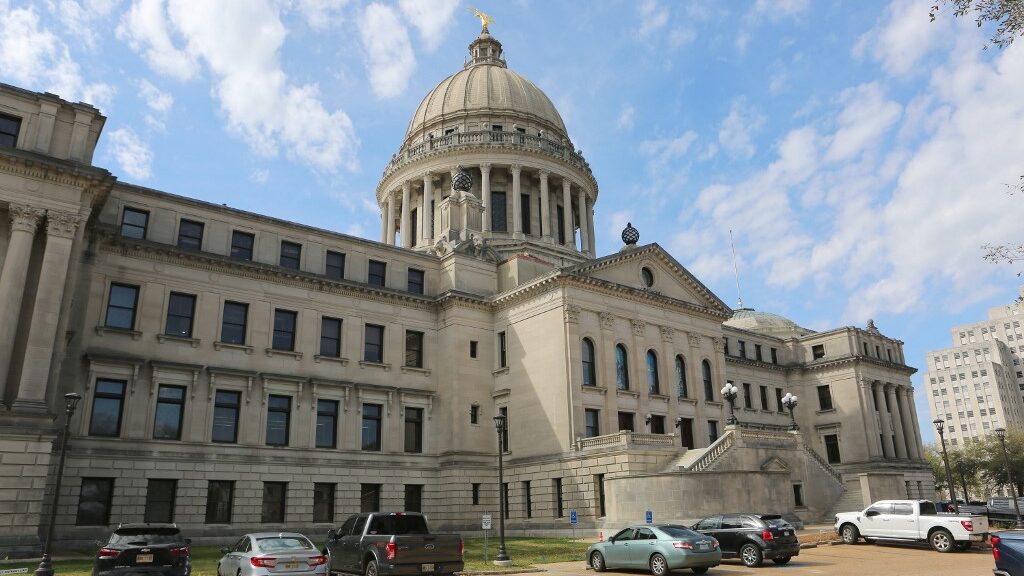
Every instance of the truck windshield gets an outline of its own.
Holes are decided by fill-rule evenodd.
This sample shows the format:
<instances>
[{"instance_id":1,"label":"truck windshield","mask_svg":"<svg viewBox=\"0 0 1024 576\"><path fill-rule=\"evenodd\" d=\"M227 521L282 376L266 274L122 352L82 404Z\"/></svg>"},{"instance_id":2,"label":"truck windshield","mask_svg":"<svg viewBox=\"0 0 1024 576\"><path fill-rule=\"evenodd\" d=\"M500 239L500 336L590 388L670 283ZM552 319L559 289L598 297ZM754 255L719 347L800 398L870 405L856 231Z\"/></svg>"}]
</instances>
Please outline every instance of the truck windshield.
<instances>
[{"instance_id":1,"label":"truck windshield","mask_svg":"<svg viewBox=\"0 0 1024 576\"><path fill-rule=\"evenodd\" d=\"M368 534L373 535L377 534L384 535L404 535L429 534L424 516L398 515L382 515L373 517L369 529Z\"/></svg>"},{"instance_id":2,"label":"truck windshield","mask_svg":"<svg viewBox=\"0 0 1024 576\"><path fill-rule=\"evenodd\" d=\"M920 502L920 516L933 516L937 514L935 503L931 502Z\"/></svg>"}]
</instances>

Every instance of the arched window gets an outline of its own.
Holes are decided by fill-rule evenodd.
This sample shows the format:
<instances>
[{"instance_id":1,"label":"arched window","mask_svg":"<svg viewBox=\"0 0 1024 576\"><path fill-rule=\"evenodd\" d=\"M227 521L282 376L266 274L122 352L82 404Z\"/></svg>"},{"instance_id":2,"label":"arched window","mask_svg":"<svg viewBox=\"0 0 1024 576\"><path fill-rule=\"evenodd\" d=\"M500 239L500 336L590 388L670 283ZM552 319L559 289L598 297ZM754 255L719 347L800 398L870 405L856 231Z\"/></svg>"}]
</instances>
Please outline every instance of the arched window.
<instances>
[{"instance_id":1,"label":"arched window","mask_svg":"<svg viewBox=\"0 0 1024 576\"><path fill-rule=\"evenodd\" d=\"M653 350L649 350L646 355L647 375L649 394L660 394L660 389L657 356Z\"/></svg>"},{"instance_id":2,"label":"arched window","mask_svg":"<svg viewBox=\"0 0 1024 576\"><path fill-rule=\"evenodd\" d=\"M677 396L684 398L688 396L685 361L681 355L676 355L675 364L677 388Z\"/></svg>"},{"instance_id":3,"label":"arched window","mask_svg":"<svg viewBox=\"0 0 1024 576\"><path fill-rule=\"evenodd\" d=\"M714 387L712 377L711 365L707 359L702 361L702 375L705 393L705 401L712 401L715 399L714 394Z\"/></svg>"},{"instance_id":4,"label":"arched window","mask_svg":"<svg viewBox=\"0 0 1024 576\"><path fill-rule=\"evenodd\" d=\"M582 383L586 386L596 386L596 377L595 350L593 342L588 338L583 338L582 343Z\"/></svg>"},{"instance_id":5,"label":"arched window","mask_svg":"<svg viewBox=\"0 0 1024 576\"><path fill-rule=\"evenodd\" d=\"M627 353L626 349L622 344L618 344L615 349L616 369L616 378L617 388L621 390L629 390L629 375Z\"/></svg>"}]
</instances>

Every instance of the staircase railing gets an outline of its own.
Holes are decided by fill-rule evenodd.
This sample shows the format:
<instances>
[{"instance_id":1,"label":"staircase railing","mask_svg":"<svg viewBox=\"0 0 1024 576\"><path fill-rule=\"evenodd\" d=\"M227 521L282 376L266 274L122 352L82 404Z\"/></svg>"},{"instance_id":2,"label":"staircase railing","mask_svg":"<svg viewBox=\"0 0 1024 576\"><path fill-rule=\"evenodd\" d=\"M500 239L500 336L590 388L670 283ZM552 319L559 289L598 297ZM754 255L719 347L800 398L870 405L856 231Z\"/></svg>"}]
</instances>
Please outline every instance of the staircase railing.
<instances>
[{"instance_id":1,"label":"staircase railing","mask_svg":"<svg viewBox=\"0 0 1024 576\"><path fill-rule=\"evenodd\" d=\"M845 486L843 482L841 473L833 467L814 450L804 443L800 443L804 450L817 465L834 479L838 484Z\"/></svg>"},{"instance_id":2,"label":"staircase railing","mask_svg":"<svg viewBox=\"0 0 1024 576\"><path fill-rule=\"evenodd\" d=\"M708 469L724 454L734 445L734 438L732 430L727 431L708 447L704 454L693 463L688 469L691 471L703 471Z\"/></svg>"}]
</instances>

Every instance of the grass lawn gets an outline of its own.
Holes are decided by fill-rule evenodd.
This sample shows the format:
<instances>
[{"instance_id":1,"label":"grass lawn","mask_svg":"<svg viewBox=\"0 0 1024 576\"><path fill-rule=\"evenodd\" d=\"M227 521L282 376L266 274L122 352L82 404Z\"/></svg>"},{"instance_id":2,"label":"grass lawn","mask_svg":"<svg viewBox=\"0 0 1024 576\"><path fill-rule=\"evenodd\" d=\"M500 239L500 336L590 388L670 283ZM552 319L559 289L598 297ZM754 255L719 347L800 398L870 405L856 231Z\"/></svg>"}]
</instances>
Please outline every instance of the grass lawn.
<instances>
[{"instance_id":1,"label":"grass lawn","mask_svg":"<svg viewBox=\"0 0 1024 576\"><path fill-rule=\"evenodd\" d=\"M582 560L589 543L563 538L506 538L507 551L513 562L512 566L504 569L494 566L491 562L497 553L498 543L496 538L489 538L487 556L490 560L485 560L484 540L480 538L466 539L465 556L466 572L488 572L519 571L539 563ZM204 546L195 546L192 551L193 567L192 576L215 576L217 561L221 558L220 547ZM83 554L83 560L64 560L55 562L55 573L59 576L91 576L92 566L92 551ZM28 575L32 574L39 564L27 563L1 564L0 570L19 568L28 568ZM57 551L59 556L70 556L75 554L62 551Z\"/></svg>"}]
</instances>

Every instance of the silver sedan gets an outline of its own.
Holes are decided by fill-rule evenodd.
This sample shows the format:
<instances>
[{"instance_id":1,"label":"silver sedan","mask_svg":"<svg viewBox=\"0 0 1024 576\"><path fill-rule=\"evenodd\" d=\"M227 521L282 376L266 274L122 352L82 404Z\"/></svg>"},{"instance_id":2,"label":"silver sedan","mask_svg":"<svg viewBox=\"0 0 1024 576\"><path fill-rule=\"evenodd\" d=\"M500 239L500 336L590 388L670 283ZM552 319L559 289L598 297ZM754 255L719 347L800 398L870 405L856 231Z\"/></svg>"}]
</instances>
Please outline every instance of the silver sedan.
<instances>
[{"instance_id":1,"label":"silver sedan","mask_svg":"<svg viewBox=\"0 0 1024 576\"><path fill-rule=\"evenodd\" d=\"M254 533L243 536L233 547L221 549L223 556L217 564L217 576L266 576L287 574L289 576L326 576L328 572L327 560L304 535L297 533Z\"/></svg>"}]
</instances>

